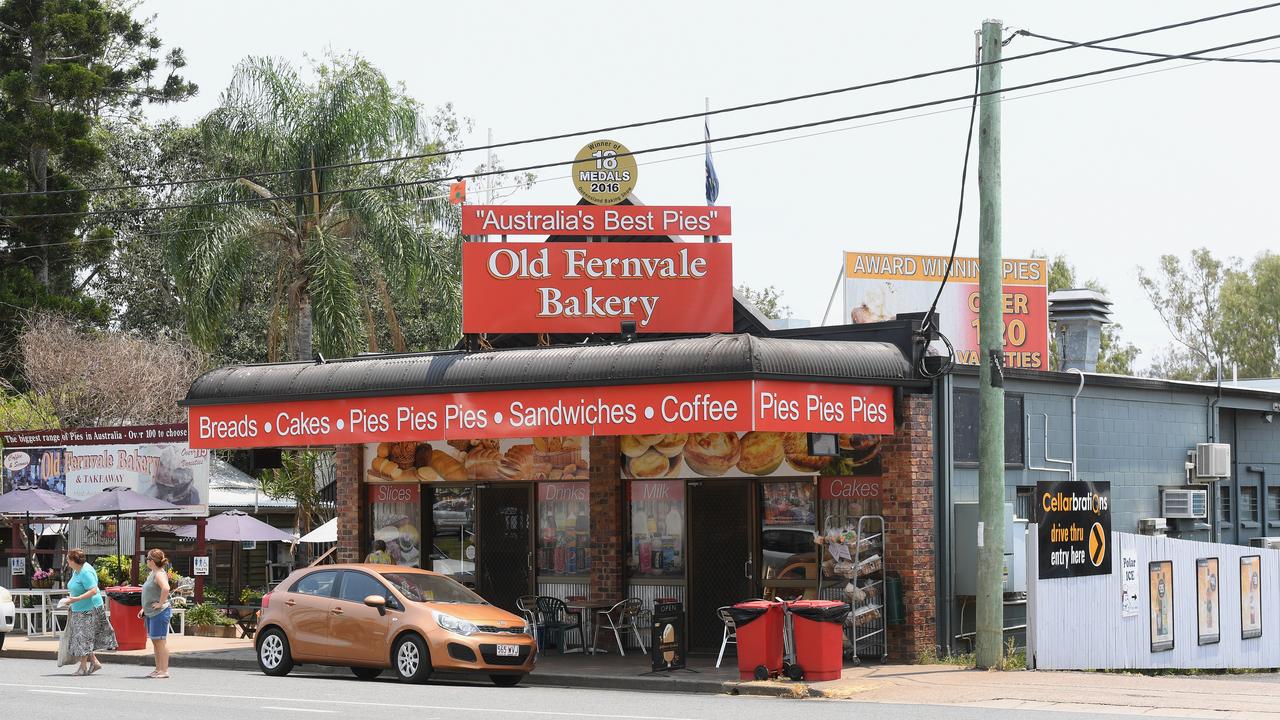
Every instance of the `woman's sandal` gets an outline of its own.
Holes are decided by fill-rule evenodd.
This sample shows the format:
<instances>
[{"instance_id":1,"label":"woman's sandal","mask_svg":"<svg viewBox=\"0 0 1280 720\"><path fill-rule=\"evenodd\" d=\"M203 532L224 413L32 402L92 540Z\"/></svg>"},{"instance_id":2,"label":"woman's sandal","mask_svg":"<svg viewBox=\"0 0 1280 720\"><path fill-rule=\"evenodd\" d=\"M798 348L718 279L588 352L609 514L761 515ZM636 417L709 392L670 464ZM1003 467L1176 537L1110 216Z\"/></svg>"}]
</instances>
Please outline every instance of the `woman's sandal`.
<instances>
[{"instance_id":1,"label":"woman's sandal","mask_svg":"<svg viewBox=\"0 0 1280 720\"><path fill-rule=\"evenodd\" d=\"M90 672L84 668L77 668L77 670L72 673L72 676L87 676Z\"/></svg>"},{"instance_id":2,"label":"woman's sandal","mask_svg":"<svg viewBox=\"0 0 1280 720\"><path fill-rule=\"evenodd\" d=\"M103 665L99 662L92 665L86 674L91 675L102 669Z\"/></svg>"},{"instance_id":3,"label":"woman's sandal","mask_svg":"<svg viewBox=\"0 0 1280 720\"><path fill-rule=\"evenodd\" d=\"M167 679L170 677L168 673L157 673L151 676L152 677L158 679Z\"/></svg>"}]
</instances>

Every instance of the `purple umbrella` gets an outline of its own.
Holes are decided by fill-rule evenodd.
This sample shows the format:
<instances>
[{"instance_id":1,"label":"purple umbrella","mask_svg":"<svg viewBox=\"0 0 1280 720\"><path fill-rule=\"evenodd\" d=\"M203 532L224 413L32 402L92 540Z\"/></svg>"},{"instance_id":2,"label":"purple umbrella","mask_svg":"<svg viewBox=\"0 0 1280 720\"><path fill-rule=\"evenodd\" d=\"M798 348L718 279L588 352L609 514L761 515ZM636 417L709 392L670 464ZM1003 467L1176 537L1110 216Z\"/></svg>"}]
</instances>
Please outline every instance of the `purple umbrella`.
<instances>
[{"instance_id":1,"label":"purple umbrella","mask_svg":"<svg viewBox=\"0 0 1280 720\"><path fill-rule=\"evenodd\" d=\"M205 536L207 540L240 542L255 541L266 541L295 542L294 534L283 531L238 510L231 510L208 519L205 526ZM194 538L196 534L195 528L187 526L174 531L178 536Z\"/></svg>"},{"instance_id":2,"label":"purple umbrella","mask_svg":"<svg viewBox=\"0 0 1280 720\"><path fill-rule=\"evenodd\" d=\"M27 534L30 534L30 524L32 516L43 517L50 516L70 505L72 501L61 494L24 485L0 496L0 516L13 517L26 517ZM30 562L34 565L35 540L24 536L24 541L31 552Z\"/></svg>"},{"instance_id":3,"label":"purple umbrella","mask_svg":"<svg viewBox=\"0 0 1280 720\"><path fill-rule=\"evenodd\" d=\"M99 493L77 502L54 514L61 517L80 518L114 516L117 520L116 530L117 538L117 557L123 554L119 521L122 516L148 512L171 511L184 512L185 508L160 499L142 494L122 486L104 488Z\"/></svg>"},{"instance_id":4,"label":"purple umbrella","mask_svg":"<svg viewBox=\"0 0 1280 720\"><path fill-rule=\"evenodd\" d=\"M243 542L250 541L275 541L292 543L296 541L295 536L272 526L238 510L230 510L208 519L205 526L205 539L215 541ZM196 530L188 526L176 529L175 534L181 537L195 538ZM230 602L234 579L229 578L232 582L228 587L228 602Z\"/></svg>"}]
</instances>

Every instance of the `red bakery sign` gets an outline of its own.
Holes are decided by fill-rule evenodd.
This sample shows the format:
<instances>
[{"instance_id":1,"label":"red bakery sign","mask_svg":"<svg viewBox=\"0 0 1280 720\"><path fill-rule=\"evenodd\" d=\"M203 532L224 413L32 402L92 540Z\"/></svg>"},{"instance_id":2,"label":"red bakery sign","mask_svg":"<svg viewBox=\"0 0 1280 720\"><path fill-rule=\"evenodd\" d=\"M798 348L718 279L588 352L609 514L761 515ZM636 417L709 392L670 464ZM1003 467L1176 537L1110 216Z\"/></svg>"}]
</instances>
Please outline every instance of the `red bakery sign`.
<instances>
[{"instance_id":1,"label":"red bakery sign","mask_svg":"<svg viewBox=\"0 0 1280 720\"><path fill-rule=\"evenodd\" d=\"M723 206L660 206L604 205L522 206L466 205L462 211L463 235L620 236L674 235L726 236L731 234L731 208Z\"/></svg>"},{"instance_id":2,"label":"red bakery sign","mask_svg":"<svg viewBox=\"0 0 1280 720\"><path fill-rule=\"evenodd\" d=\"M731 245L720 243L468 243L463 246L463 333L619 333L622 321L634 321L638 333L680 333L731 332L733 328Z\"/></svg>"},{"instance_id":3,"label":"red bakery sign","mask_svg":"<svg viewBox=\"0 0 1280 720\"><path fill-rule=\"evenodd\" d=\"M477 439L563 435L606 435L728 431L819 432L869 434L893 434L893 395L890 387L752 380L503 391L219 405L189 407L189 445L193 448L234 448L344 444L405 440Z\"/></svg>"}]
</instances>

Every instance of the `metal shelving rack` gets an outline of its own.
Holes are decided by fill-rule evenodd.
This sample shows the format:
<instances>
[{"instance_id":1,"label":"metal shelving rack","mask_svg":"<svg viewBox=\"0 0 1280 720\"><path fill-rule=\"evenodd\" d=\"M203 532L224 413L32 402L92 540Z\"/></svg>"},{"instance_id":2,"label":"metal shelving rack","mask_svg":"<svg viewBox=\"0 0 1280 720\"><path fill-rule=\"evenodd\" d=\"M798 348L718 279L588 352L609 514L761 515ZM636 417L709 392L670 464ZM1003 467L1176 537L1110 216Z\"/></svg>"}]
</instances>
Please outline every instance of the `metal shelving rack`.
<instances>
[{"instance_id":1,"label":"metal shelving rack","mask_svg":"<svg viewBox=\"0 0 1280 720\"><path fill-rule=\"evenodd\" d=\"M850 559L857 571L853 581L867 596L851 608L855 623L845 625L845 633L852 646L852 655L856 658L884 659L887 655L885 596L884 542L885 522L881 515L860 515L852 523L853 517L837 520L837 516L828 516L824 521L825 530L835 527L853 527L859 540L850 547ZM818 585L821 595L830 599L845 599L843 591L844 584L834 587L824 587L823 565L831 549L822 543L818 566ZM866 618L858 623L860 617Z\"/></svg>"}]
</instances>

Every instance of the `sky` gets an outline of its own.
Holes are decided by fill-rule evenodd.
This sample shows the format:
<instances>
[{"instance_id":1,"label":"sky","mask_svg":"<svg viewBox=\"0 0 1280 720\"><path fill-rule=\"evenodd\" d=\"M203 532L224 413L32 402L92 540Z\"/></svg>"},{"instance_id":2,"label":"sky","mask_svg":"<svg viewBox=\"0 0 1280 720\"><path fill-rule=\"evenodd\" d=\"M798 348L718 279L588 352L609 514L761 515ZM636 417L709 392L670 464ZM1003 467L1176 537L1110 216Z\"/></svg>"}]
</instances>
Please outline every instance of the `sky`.
<instances>
[{"instance_id":1,"label":"sky","mask_svg":"<svg viewBox=\"0 0 1280 720\"><path fill-rule=\"evenodd\" d=\"M763 3L750 1L540 2L275 2L144 0L138 13L152 16L165 45L183 47L189 63L184 75L202 88L195 99L155 113L193 122L215 107L240 58L270 54L302 66L330 51L360 53L429 109L448 103L474 123L464 145L484 145L490 129L498 142L597 128L660 117L755 102L960 65L973 61L975 32L984 19L999 18L1007 27L1075 41L1095 39L1257 4L1262 0L1206 3L1172 1L1040 3L993 1ZM1155 268L1162 253L1182 256L1199 247L1246 260L1277 246L1275 186L1280 134L1275 132L1280 64L1172 62L1002 95L1003 256L1066 255L1084 278L1105 284L1126 337L1143 349L1138 368L1172 341L1137 281L1139 268ZM732 206L735 282L777 287L794 316L820 323L847 250L946 255L952 242L968 113L966 102L882 118L850 122L715 146L715 165L722 185L718 204ZM711 134L722 136L842 116L970 93L973 72L959 72L918 81L711 117ZM1280 8L1115 43L1136 49L1178 54L1280 33ZM648 205L703 204L703 155L696 149L641 156L636 196ZM1004 88L1145 59L1084 48L1005 64ZM698 140L703 130L700 119L610 133L632 150ZM579 197L562 169L541 170L535 187L503 198L510 204L573 204ZM505 167L571 159L592 136L507 148L498 153ZM976 141L958 253L977 256ZM1280 58L1280 38L1224 52ZM1006 57L1052 46L1040 39L1017 37L1004 50ZM483 153L470 153L461 166L472 169L484 161ZM842 315L838 296L829 322Z\"/></svg>"}]
</instances>

